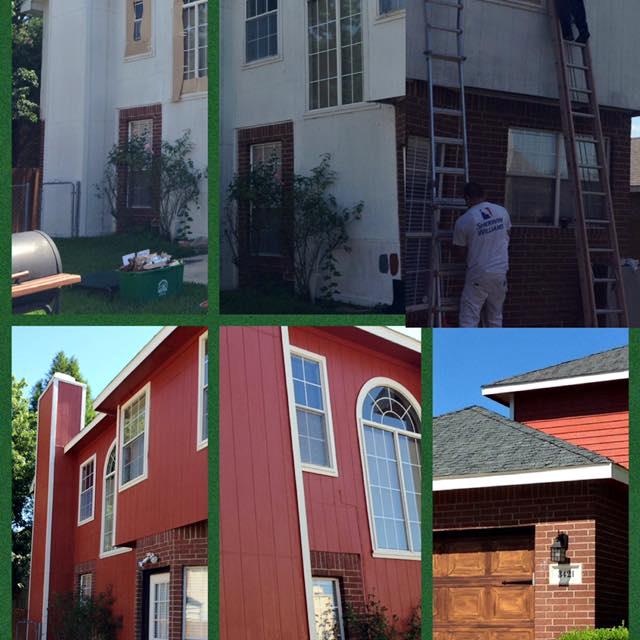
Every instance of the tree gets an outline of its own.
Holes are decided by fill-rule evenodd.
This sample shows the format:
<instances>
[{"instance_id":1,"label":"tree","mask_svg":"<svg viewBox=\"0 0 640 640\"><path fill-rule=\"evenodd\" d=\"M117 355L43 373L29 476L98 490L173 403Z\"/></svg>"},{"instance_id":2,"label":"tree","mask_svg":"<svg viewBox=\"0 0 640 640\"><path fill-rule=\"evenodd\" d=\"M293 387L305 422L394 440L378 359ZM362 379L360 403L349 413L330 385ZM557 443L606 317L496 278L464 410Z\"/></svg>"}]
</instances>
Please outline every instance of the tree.
<instances>
[{"instance_id":1,"label":"tree","mask_svg":"<svg viewBox=\"0 0 640 640\"><path fill-rule=\"evenodd\" d=\"M12 510L12 539L13 589L14 597L18 597L26 588L29 574L33 505L31 486L35 471L37 424L36 414L30 409L30 403L25 391L27 385L25 380L17 380L12 377L12 453L13 475Z\"/></svg>"},{"instance_id":2,"label":"tree","mask_svg":"<svg viewBox=\"0 0 640 640\"><path fill-rule=\"evenodd\" d=\"M31 395L30 410L37 413L38 401L49 382L55 373L62 373L72 376L75 380L86 384L86 380L82 375L77 358L74 356L69 357L62 351L56 354L46 375L34 385ZM94 419L96 415L89 385L87 383L85 413L85 423L88 424Z\"/></svg>"}]
</instances>

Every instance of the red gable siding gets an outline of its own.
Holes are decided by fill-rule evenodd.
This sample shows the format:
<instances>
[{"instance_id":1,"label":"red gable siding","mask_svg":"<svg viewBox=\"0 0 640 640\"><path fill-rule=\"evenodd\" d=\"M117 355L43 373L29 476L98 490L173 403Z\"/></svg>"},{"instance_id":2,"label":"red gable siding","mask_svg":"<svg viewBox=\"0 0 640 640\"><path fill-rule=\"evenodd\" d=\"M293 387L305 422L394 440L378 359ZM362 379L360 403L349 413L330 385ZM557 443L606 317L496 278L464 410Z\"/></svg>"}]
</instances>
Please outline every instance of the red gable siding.
<instances>
[{"instance_id":1,"label":"red gable siding","mask_svg":"<svg viewBox=\"0 0 640 640\"><path fill-rule=\"evenodd\" d=\"M421 583L420 562L411 560L373 559L370 530L365 495L365 480L363 474L356 416L358 395L366 382L377 377L389 378L403 385L420 403L420 371L418 367L347 340L342 339L323 329L291 328L290 345L324 356L327 362L327 372L336 445L338 478L304 472L305 493L311 550L361 554L365 596L373 592L393 612L405 620L420 602Z\"/></svg>"},{"instance_id":2,"label":"red gable siding","mask_svg":"<svg viewBox=\"0 0 640 640\"><path fill-rule=\"evenodd\" d=\"M570 387L522 392L516 395L515 404L515 419L518 421L579 446L589 449L610 458L627 469L629 465L629 427L628 382L624 380Z\"/></svg>"},{"instance_id":3,"label":"red gable siding","mask_svg":"<svg viewBox=\"0 0 640 640\"><path fill-rule=\"evenodd\" d=\"M280 328L227 328L220 331L220 513L221 560L220 565L220 635L223 640L252 640L259 638L285 640L303 640L308 637L297 505Z\"/></svg>"}]
</instances>

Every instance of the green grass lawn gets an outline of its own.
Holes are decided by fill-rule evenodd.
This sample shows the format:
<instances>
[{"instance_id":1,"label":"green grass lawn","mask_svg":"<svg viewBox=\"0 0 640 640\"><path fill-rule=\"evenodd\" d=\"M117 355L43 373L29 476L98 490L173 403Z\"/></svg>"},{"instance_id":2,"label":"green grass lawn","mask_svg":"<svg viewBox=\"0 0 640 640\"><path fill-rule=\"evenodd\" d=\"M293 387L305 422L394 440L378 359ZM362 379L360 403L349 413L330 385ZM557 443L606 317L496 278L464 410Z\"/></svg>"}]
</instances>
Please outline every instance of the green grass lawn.
<instances>
[{"instance_id":1,"label":"green grass lawn","mask_svg":"<svg viewBox=\"0 0 640 640\"><path fill-rule=\"evenodd\" d=\"M177 258L184 258L196 254L191 248L185 248L148 233L130 233L90 238L54 239L60 253L64 272L85 275L95 272L115 270L119 266L123 255L146 249L153 251L164 251ZM151 314L184 314L205 313L199 306L207 297L207 287L203 285L185 283L183 291L180 295L146 303L133 303L120 300L117 293L111 298L106 292L83 289L77 286L63 289L61 295L61 315L74 314L113 314L120 313Z\"/></svg>"},{"instance_id":2,"label":"green grass lawn","mask_svg":"<svg viewBox=\"0 0 640 640\"><path fill-rule=\"evenodd\" d=\"M220 292L220 313L229 315L295 314L299 315L312 314L369 314L373 313L380 314L399 313L388 306L365 307L336 302L318 302L314 303L294 295L290 288L280 284L265 284L262 288L248 287L227 291Z\"/></svg>"}]
</instances>

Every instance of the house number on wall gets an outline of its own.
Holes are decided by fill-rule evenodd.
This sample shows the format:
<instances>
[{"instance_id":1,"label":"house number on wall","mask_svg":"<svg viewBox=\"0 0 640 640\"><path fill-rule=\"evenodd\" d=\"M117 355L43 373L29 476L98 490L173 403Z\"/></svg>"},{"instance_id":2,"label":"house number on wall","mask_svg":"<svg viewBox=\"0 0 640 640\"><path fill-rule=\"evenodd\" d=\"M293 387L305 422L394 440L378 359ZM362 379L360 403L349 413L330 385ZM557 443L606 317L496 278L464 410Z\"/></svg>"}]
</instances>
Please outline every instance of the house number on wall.
<instances>
[{"instance_id":1,"label":"house number on wall","mask_svg":"<svg viewBox=\"0 0 640 640\"><path fill-rule=\"evenodd\" d=\"M565 564L561 565L555 564L549 565L549 584L559 586L570 586L582 584L582 564Z\"/></svg>"}]
</instances>

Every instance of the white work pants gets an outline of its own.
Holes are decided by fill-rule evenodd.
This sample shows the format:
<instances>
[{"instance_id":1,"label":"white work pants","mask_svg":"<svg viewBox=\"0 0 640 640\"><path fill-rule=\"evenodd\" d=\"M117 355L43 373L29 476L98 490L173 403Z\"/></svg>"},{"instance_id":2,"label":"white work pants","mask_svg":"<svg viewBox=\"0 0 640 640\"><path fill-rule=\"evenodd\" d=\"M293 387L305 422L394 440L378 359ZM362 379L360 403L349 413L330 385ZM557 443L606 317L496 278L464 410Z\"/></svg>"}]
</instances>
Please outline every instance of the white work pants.
<instances>
[{"instance_id":1,"label":"white work pants","mask_svg":"<svg viewBox=\"0 0 640 640\"><path fill-rule=\"evenodd\" d=\"M502 316L503 306L507 291L507 274L486 273L472 278L467 276L460 303L459 324L461 328L473 328L479 326L482 311L485 307L485 321L487 327L496 328L502 327Z\"/></svg>"}]
</instances>

